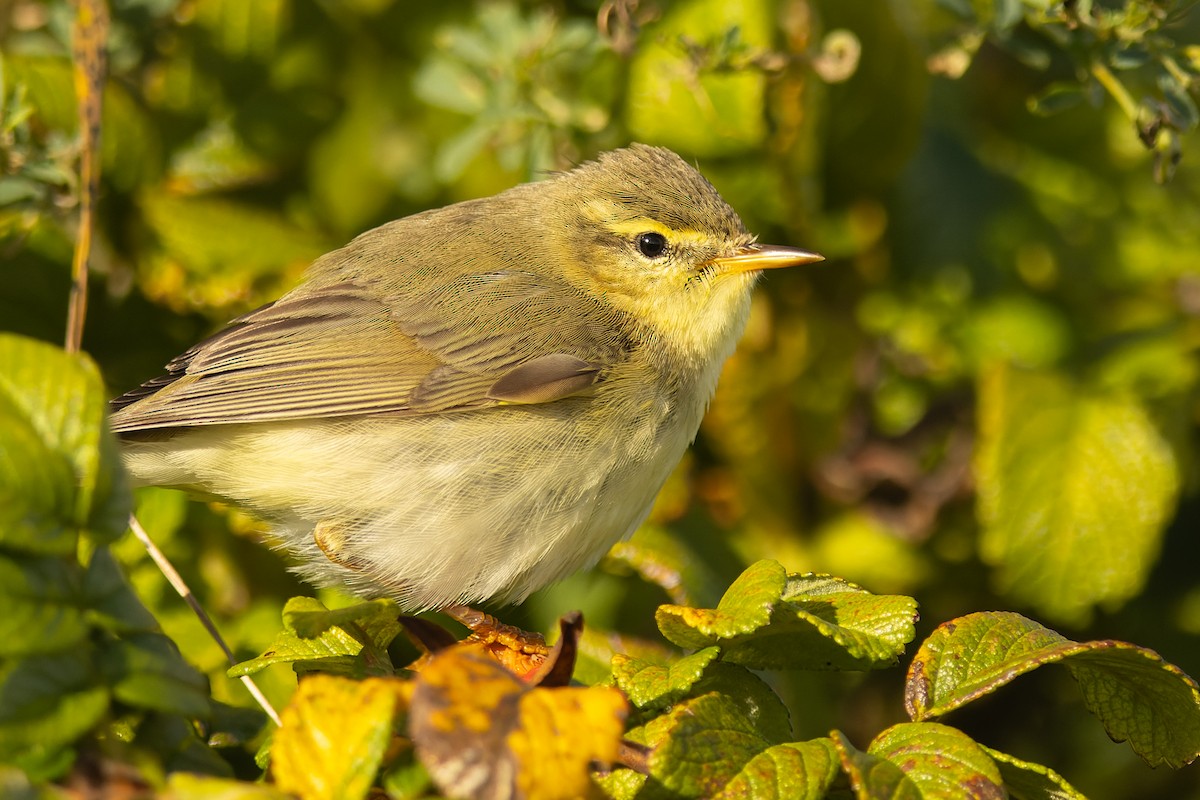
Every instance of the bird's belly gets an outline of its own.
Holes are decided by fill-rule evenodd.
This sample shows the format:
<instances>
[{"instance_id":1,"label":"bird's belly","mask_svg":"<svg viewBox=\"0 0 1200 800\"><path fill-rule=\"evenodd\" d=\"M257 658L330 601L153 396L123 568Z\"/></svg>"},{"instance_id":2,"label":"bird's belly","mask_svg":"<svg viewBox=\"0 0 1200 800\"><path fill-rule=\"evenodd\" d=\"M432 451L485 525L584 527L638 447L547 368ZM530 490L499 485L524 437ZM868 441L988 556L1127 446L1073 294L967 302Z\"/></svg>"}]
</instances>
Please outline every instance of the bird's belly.
<instances>
[{"instance_id":1,"label":"bird's belly","mask_svg":"<svg viewBox=\"0 0 1200 800\"><path fill-rule=\"evenodd\" d=\"M605 414L592 412L588 400L441 415L285 422L193 430L168 443L137 445L126 456L133 473L147 482L187 484L250 507L274 522L283 546L299 559L299 572L320 584L341 584L361 593L394 596L411 609L490 599L517 602L544 585L592 563L643 520L661 486L695 433L699 415L679 415L662 399L624 410L624 424L618 432L597 430Z\"/></svg>"}]
</instances>

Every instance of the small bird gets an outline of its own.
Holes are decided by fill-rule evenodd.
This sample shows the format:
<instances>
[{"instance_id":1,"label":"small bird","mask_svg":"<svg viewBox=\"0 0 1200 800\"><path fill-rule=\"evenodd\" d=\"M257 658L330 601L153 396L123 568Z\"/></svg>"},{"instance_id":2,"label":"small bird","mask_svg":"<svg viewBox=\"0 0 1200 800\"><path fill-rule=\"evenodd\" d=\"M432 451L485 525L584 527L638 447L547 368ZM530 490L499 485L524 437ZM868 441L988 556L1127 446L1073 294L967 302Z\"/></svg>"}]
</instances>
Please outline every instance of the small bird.
<instances>
[{"instance_id":1,"label":"small bird","mask_svg":"<svg viewBox=\"0 0 1200 800\"><path fill-rule=\"evenodd\" d=\"M304 282L278 300L238 318L168 363L165 374L112 401L111 427L121 436L123 461L137 483L181 488L237 503L268 521L301 575L320 585L340 585L360 595L393 597L407 610L441 609L484 601L511 603L595 561L643 522L659 490L694 438L719 376L746 324L751 289L761 271L823 260L801 249L757 244L708 180L668 149L635 144L539 182L385 223L313 262Z\"/></svg>"}]
</instances>

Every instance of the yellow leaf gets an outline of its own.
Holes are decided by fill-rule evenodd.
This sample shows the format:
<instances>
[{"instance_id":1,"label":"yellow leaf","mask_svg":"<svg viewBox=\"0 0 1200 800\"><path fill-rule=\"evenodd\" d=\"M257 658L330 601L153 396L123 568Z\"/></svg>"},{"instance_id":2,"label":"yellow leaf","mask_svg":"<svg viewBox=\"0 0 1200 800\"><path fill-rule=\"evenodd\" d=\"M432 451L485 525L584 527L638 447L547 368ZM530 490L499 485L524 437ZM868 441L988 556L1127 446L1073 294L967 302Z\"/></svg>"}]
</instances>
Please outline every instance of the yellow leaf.
<instances>
[{"instance_id":1,"label":"yellow leaf","mask_svg":"<svg viewBox=\"0 0 1200 800\"><path fill-rule=\"evenodd\" d=\"M282 715L282 726L276 734L271 750L273 775L279 788L307 800L352 800L366 797L392 737L395 717L406 709L411 695L411 685L398 679L373 678L359 681L328 675L314 675L301 682L292 700Z\"/></svg>"},{"instance_id":2,"label":"yellow leaf","mask_svg":"<svg viewBox=\"0 0 1200 800\"><path fill-rule=\"evenodd\" d=\"M531 800L586 796L590 790L589 764L593 761L608 764L615 762L622 736L627 708L625 699L619 691L611 687L563 687L551 689L534 689L521 698L519 726L507 736L507 744L518 764L517 783L519 796Z\"/></svg>"},{"instance_id":3,"label":"yellow leaf","mask_svg":"<svg viewBox=\"0 0 1200 800\"><path fill-rule=\"evenodd\" d=\"M623 733L627 706L621 693L609 687L575 688L530 688L476 645L463 645L440 651L418 674L411 708L410 731L417 752L436 784L446 795L476 799L520 798L524 800L550 800L584 797L591 793L590 763L614 761Z\"/></svg>"}]
</instances>

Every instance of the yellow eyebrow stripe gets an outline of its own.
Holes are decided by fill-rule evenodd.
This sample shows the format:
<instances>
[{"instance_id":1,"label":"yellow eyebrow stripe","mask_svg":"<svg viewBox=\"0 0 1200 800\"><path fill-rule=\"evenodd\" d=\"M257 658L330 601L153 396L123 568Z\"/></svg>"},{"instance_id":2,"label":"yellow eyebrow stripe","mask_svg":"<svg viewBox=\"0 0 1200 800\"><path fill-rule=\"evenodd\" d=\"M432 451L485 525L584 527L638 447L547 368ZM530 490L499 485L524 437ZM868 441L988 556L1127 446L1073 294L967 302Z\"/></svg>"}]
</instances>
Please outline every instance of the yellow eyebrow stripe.
<instances>
[{"instance_id":1,"label":"yellow eyebrow stripe","mask_svg":"<svg viewBox=\"0 0 1200 800\"><path fill-rule=\"evenodd\" d=\"M615 219L620 209L616 204L602 200L592 200L586 207L587 216L598 222L614 234L626 238L632 238L638 234L648 232L656 232L666 237L668 241L674 245L694 243L701 244L711 241L711 236L691 228L673 229L651 218L639 217L632 219Z\"/></svg>"}]
</instances>

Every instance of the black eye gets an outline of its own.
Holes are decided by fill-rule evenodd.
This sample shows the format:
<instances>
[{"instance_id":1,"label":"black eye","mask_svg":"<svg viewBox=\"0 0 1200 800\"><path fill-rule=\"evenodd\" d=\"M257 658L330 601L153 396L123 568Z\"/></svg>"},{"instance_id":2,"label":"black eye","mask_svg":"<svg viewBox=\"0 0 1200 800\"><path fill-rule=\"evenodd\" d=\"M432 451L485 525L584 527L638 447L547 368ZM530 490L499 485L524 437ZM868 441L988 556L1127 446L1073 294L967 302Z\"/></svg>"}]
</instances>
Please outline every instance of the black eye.
<instances>
[{"instance_id":1,"label":"black eye","mask_svg":"<svg viewBox=\"0 0 1200 800\"><path fill-rule=\"evenodd\" d=\"M657 258L663 255L667 249L667 241L664 236L656 232L645 232L638 235L636 239L636 243L639 251L642 255L648 258Z\"/></svg>"}]
</instances>

